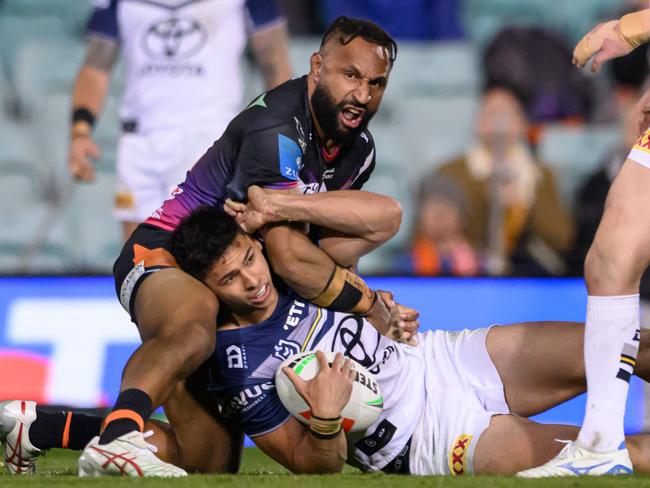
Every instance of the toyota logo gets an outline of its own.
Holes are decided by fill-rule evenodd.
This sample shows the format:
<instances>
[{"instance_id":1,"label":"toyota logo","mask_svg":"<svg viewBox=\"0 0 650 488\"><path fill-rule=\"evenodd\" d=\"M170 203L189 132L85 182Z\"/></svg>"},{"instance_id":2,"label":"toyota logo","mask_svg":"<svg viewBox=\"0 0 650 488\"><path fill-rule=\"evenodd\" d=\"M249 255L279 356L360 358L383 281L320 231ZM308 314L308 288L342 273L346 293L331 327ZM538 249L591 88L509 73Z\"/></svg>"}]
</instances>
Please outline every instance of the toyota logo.
<instances>
[{"instance_id":1,"label":"toyota logo","mask_svg":"<svg viewBox=\"0 0 650 488\"><path fill-rule=\"evenodd\" d=\"M207 34L205 27L196 20L187 18L169 18L152 25L145 34L143 42L145 51L152 57L161 60L172 61L179 61L187 58L199 51L206 42Z\"/></svg>"}]
</instances>

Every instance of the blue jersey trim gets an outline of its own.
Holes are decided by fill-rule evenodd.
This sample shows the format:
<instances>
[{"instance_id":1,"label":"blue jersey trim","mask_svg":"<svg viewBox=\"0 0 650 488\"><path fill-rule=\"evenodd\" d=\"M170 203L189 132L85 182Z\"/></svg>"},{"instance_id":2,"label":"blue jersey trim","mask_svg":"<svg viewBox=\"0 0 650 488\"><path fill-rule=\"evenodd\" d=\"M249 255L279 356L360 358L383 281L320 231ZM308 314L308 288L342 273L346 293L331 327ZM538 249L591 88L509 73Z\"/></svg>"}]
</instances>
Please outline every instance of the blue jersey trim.
<instances>
[{"instance_id":1,"label":"blue jersey trim","mask_svg":"<svg viewBox=\"0 0 650 488\"><path fill-rule=\"evenodd\" d=\"M102 8L100 7L95 7L92 13L87 26L87 34L98 34L116 40L119 38L119 31L117 17L117 0L111 0L107 7Z\"/></svg>"},{"instance_id":2,"label":"blue jersey trim","mask_svg":"<svg viewBox=\"0 0 650 488\"><path fill-rule=\"evenodd\" d=\"M283 17L277 2L274 0L246 0L246 6L252 26L253 31L282 19Z\"/></svg>"}]
</instances>

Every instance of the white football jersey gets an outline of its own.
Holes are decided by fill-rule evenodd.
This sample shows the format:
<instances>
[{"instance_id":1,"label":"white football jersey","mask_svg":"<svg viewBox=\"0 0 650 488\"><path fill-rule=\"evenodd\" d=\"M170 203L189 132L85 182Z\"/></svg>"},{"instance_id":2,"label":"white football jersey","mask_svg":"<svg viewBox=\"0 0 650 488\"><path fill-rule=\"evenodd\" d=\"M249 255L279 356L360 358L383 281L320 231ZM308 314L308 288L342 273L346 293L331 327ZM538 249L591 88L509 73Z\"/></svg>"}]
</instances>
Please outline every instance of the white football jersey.
<instances>
[{"instance_id":1,"label":"white football jersey","mask_svg":"<svg viewBox=\"0 0 650 488\"><path fill-rule=\"evenodd\" d=\"M248 20L250 29L263 28L280 19L272 0L95 0L95 9L88 25L88 35L108 36L118 41L126 69L125 88L120 109L120 116L123 121L136 123L138 132L175 127L208 129L216 125L222 128L241 110L243 89L239 63L246 41Z\"/></svg>"}]
</instances>

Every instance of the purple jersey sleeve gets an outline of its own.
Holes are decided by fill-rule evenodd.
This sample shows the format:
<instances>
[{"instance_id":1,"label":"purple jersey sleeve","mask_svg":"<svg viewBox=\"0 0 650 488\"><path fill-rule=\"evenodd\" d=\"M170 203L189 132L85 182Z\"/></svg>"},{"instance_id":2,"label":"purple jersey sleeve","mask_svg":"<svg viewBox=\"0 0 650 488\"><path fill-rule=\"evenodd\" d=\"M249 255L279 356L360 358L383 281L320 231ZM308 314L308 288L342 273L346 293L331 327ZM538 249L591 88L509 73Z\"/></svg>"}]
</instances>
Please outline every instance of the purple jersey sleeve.
<instances>
[{"instance_id":1,"label":"purple jersey sleeve","mask_svg":"<svg viewBox=\"0 0 650 488\"><path fill-rule=\"evenodd\" d=\"M87 26L87 35L97 35L107 37L116 40L119 38L119 34L117 16L117 0L93 0L94 8Z\"/></svg>"},{"instance_id":2,"label":"purple jersey sleeve","mask_svg":"<svg viewBox=\"0 0 650 488\"><path fill-rule=\"evenodd\" d=\"M284 18L276 0L246 0L246 7L248 15L249 25L249 30L252 32L261 29L278 21L279 20Z\"/></svg>"}]
</instances>

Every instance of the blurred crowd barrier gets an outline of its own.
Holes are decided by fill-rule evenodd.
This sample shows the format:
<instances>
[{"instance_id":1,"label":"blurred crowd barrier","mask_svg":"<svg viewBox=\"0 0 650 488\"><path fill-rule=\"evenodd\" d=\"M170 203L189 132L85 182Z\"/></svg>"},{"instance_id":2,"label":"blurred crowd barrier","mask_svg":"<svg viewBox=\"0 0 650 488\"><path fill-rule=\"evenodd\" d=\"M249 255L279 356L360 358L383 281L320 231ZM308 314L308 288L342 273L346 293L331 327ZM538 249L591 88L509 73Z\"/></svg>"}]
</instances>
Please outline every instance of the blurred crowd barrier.
<instances>
[{"instance_id":1,"label":"blurred crowd barrier","mask_svg":"<svg viewBox=\"0 0 650 488\"><path fill-rule=\"evenodd\" d=\"M72 182L66 169L72 83L84 56L83 31L91 6L89 1L55 0L4 0L0 5L0 209L0 274L109 273L121 246L119 227L111 215L115 169L114 160L118 134L117 95L121 88L121 69L116 69L108 100L95 133L102 150L95 183L87 185ZM403 248L411 232L414 186L424 173L461 152L470 143L482 83L480 61L482 45L502 26L509 23L539 23L560 28L563 32L582 33L617 2L612 0L525 0L465 0L466 40L449 42L400 42L398 58L393 70L382 107L370 126L377 148L377 168L366 189L396 197L404 208L404 223L397 237L361 262L362 273L392 273L390 255ZM592 171L618 136L618 129L609 125L547 126L539 143L539 158L555 169L565 203L571 207L575 189L585 175ZM291 38L290 54L295 75L307 73L309 56L319 45L318 37ZM245 62L246 100L252 100L262 87L260 75Z\"/></svg>"}]
</instances>

